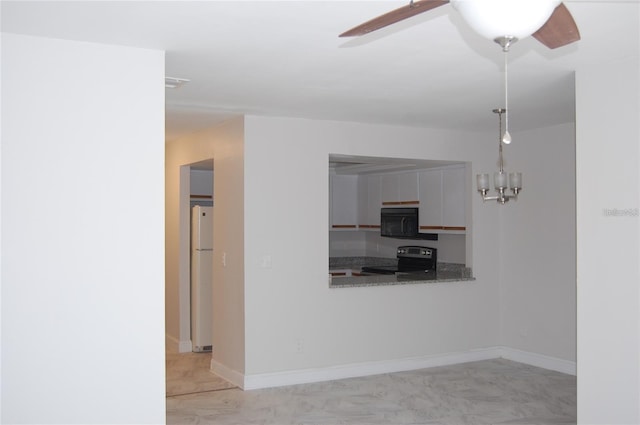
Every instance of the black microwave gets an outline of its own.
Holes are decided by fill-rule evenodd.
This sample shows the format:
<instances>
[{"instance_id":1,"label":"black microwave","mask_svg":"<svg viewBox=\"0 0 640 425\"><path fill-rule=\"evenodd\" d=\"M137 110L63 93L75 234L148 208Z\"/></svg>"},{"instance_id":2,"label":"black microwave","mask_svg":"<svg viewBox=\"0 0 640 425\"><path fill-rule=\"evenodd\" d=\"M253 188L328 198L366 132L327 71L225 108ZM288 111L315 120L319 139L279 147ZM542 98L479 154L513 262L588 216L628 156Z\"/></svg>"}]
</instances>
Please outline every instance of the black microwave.
<instances>
[{"instance_id":1,"label":"black microwave","mask_svg":"<svg viewBox=\"0 0 640 425\"><path fill-rule=\"evenodd\" d=\"M381 208L381 236L385 237L400 238L419 238L418 208Z\"/></svg>"}]
</instances>

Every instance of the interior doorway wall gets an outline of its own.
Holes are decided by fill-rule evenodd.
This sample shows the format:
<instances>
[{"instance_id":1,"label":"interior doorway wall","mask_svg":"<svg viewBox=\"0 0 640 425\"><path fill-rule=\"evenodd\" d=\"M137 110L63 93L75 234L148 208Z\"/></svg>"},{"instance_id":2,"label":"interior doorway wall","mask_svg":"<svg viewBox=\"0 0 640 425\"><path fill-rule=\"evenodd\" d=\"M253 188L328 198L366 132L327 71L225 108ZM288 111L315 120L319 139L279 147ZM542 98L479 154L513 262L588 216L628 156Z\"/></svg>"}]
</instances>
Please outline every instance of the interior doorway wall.
<instances>
[{"instance_id":1,"label":"interior doorway wall","mask_svg":"<svg viewBox=\"0 0 640 425\"><path fill-rule=\"evenodd\" d=\"M214 334L212 361L224 368L244 374L244 225L244 118L233 119L178 140L169 141L165 144L166 152L165 169L166 199L165 220L165 273L166 277L165 316L165 327L168 343L177 348L180 344L185 352L191 350L189 298L189 267L190 239L187 231L190 220L190 171L194 164L214 158L215 187L214 252L213 322Z\"/></svg>"}]
</instances>

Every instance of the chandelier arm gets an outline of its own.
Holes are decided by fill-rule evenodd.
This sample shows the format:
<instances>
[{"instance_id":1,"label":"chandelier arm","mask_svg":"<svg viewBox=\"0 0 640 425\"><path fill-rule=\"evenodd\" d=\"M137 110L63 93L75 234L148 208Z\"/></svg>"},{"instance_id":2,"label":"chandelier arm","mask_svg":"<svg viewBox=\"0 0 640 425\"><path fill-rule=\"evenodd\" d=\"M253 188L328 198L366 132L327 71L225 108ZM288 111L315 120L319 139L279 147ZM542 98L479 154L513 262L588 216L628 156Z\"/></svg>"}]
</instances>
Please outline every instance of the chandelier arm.
<instances>
[{"instance_id":1,"label":"chandelier arm","mask_svg":"<svg viewBox=\"0 0 640 425\"><path fill-rule=\"evenodd\" d=\"M494 200L502 204L506 203L507 202L512 199L517 200L518 197L517 194L511 195L506 194L502 193L498 195L490 196L481 193L481 194L483 201L494 201Z\"/></svg>"}]
</instances>

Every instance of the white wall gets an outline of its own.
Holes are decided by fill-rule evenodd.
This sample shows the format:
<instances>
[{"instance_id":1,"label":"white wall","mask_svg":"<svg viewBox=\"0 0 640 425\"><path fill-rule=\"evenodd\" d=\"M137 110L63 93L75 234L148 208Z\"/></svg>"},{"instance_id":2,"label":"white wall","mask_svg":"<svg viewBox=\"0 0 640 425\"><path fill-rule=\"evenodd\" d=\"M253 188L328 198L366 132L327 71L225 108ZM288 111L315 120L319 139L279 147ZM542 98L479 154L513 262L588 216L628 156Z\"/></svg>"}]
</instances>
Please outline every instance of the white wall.
<instances>
[{"instance_id":1,"label":"white wall","mask_svg":"<svg viewBox=\"0 0 640 425\"><path fill-rule=\"evenodd\" d=\"M329 257L340 257L363 256L367 255L367 232L361 231L331 231L329 235Z\"/></svg>"},{"instance_id":2,"label":"white wall","mask_svg":"<svg viewBox=\"0 0 640 425\"><path fill-rule=\"evenodd\" d=\"M163 300L163 258L164 52L157 51L2 34L2 423L163 423L165 418Z\"/></svg>"},{"instance_id":3,"label":"white wall","mask_svg":"<svg viewBox=\"0 0 640 425\"><path fill-rule=\"evenodd\" d=\"M638 259L640 255L638 244L639 170L640 69L637 49L627 60L581 68L576 74L577 138L576 145L577 167L577 195L578 365L578 423L599 424L640 424L640 301ZM615 209L632 213L625 215L608 215L605 211ZM635 34L627 35L638 39L638 27Z\"/></svg>"},{"instance_id":4,"label":"white wall","mask_svg":"<svg viewBox=\"0 0 640 425\"><path fill-rule=\"evenodd\" d=\"M475 282L467 283L336 289L329 288L327 278L328 232L328 205L327 162L330 154L470 161L482 169L493 169L496 153L478 144L478 137L459 132L308 120L249 116L245 118L245 281L246 373L250 375L425 356L499 345L497 242L493 236L497 230L498 218L491 208L484 208L479 197L473 199ZM264 256L271 256L271 268L262 267ZM487 134L487 140L491 147L493 138Z\"/></svg>"},{"instance_id":5,"label":"white wall","mask_svg":"<svg viewBox=\"0 0 640 425\"><path fill-rule=\"evenodd\" d=\"M512 144L504 147L506 172L519 171L523 173L523 190L517 201L512 201L503 207L492 206L500 210L502 223L500 230L501 308L501 332L503 345L515 349L575 362L576 337L575 206L575 133L573 123L553 127L515 133Z\"/></svg>"},{"instance_id":6,"label":"white wall","mask_svg":"<svg viewBox=\"0 0 640 425\"><path fill-rule=\"evenodd\" d=\"M214 209L213 330L213 360L228 369L240 373L244 371L244 249L243 213L244 209L243 119L235 119L220 124L212 128L166 144L166 277L167 332L170 338L184 343L190 340L189 291L189 190L187 165L213 158L215 178L213 192L216 198ZM222 257L226 252L226 267L222 263Z\"/></svg>"}]
</instances>

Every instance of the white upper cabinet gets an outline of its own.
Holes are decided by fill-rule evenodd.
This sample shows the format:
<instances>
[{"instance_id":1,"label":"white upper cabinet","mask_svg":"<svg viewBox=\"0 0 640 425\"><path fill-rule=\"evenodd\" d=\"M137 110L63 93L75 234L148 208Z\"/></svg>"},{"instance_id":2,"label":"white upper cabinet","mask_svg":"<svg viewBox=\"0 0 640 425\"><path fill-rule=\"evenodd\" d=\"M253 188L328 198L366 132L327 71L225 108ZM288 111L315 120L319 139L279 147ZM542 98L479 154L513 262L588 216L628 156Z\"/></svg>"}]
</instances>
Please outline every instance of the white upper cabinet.
<instances>
[{"instance_id":1,"label":"white upper cabinet","mask_svg":"<svg viewBox=\"0 0 640 425\"><path fill-rule=\"evenodd\" d=\"M420 202L419 217L420 230L427 233L442 230L442 217L443 213L442 202L442 170L436 169L422 171L418 173L419 187L419 198Z\"/></svg>"},{"instance_id":2,"label":"white upper cabinet","mask_svg":"<svg viewBox=\"0 0 640 425\"><path fill-rule=\"evenodd\" d=\"M443 217L442 224L445 230L466 230L466 223L465 204L466 194L465 167L449 168L442 170L443 206Z\"/></svg>"},{"instance_id":3,"label":"white upper cabinet","mask_svg":"<svg viewBox=\"0 0 640 425\"><path fill-rule=\"evenodd\" d=\"M409 172L354 175L342 175L330 174L329 225L331 230L361 230L380 231L380 211L382 207L411 206L419 207L419 224L421 233L460 233L466 230L465 202L466 194L466 169L464 165L459 165Z\"/></svg>"},{"instance_id":4,"label":"white upper cabinet","mask_svg":"<svg viewBox=\"0 0 640 425\"><path fill-rule=\"evenodd\" d=\"M416 205L419 203L418 194L418 176L416 172L408 172L406 173L397 173L383 174L381 177L381 198L382 204L387 206L400 205Z\"/></svg>"},{"instance_id":5,"label":"white upper cabinet","mask_svg":"<svg viewBox=\"0 0 640 425\"><path fill-rule=\"evenodd\" d=\"M418 173L420 209L419 222L421 231L426 233L431 232L457 232L466 230L465 198L466 194L466 171L464 166L452 167L422 171Z\"/></svg>"},{"instance_id":6,"label":"white upper cabinet","mask_svg":"<svg viewBox=\"0 0 640 425\"><path fill-rule=\"evenodd\" d=\"M358 218L358 176L354 175L330 175L330 200L329 204L330 208L330 225L332 230L346 229L357 230Z\"/></svg>"},{"instance_id":7,"label":"white upper cabinet","mask_svg":"<svg viewBox=\"0 0 640 425\"><path fill-rule=\"evenodd\" d=\"M358 183L358 224L360 229L380 229L381 189L381 175L360 175Z\"/></svg>"}]
</instances>

